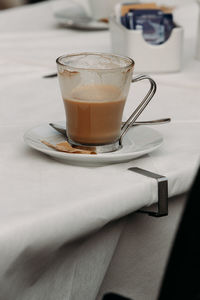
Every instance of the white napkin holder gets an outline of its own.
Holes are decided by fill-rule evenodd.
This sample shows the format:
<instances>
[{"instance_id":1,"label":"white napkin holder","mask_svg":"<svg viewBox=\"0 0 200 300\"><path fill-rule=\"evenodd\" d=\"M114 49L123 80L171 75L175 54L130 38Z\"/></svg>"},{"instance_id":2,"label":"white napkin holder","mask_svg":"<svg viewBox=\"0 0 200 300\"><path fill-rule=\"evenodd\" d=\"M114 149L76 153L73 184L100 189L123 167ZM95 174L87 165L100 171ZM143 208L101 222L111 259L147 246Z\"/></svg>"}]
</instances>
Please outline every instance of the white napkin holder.
<instances>
[{"instance_id":1,"label":"white napkin holder","mask_svg":"<svg viewBox=\"0 0 200 300\"><path fill-rule=\"evenodd\" d=\"M183 28L177 25L172 31L170 36L168 40L162 44L158 45L153 45L144 40L143 35L141 30L129 30L116 20L116 16L112 15L109 20L109 25L111 37L112 51L117 54L127 56L132 58L135 62L135 72L162 73L173 72L177 72L181 70L182 55L183 33Z\"/></svg>"}]
</instances>

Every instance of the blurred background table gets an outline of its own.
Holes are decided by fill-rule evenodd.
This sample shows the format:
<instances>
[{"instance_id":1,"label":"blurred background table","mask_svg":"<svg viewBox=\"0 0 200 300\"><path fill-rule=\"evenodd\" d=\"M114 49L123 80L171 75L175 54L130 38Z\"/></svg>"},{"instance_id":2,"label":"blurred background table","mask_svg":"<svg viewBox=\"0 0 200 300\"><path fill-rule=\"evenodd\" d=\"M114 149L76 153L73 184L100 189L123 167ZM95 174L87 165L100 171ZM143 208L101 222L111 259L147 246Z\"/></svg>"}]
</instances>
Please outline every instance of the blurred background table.
<instances>
[{"instance_id":1,"label":"blurred background table","mask_svg":"<svg viewBox=\"0 0 200 300\"><path fill-rule=\"evenodd\" d=\"M158 90L153 101L142 115L141 119L154 119L164 117L172 117L172 123L155 127L164 137L164 144L153 153L127 163L103 166L94 168L66 165L57 162L42 154L28 148L23 142L23 135L26 130L41 123L47 123L64 119L64 111L58 85L57 78L46 79L42 76L56 71L55 58L65 53L85 51L111 52L109 31L84 31L62 28L57 23L53 13L59 1L47 1L0 11L0 89L1 93L0 106L0 180L1 188L0 211L0 300L61 299L101 299L104 292L112 290L139 300L155 299L178 220L183 207L185 196L190 187L199 162L200 133L200 62L194 59L197 27L198 8L195 2L186 2L175 10L175 19L185 29L182 72L171 74L150 74L158 82ZM156 186L154 180L142 177L127 170L132 166L140 167L167 176L169 181L169 217L155 219L134 212L145 205L149 206L157 201ZM124 115L124 119L132 109L132 98L137 103L145 84L131 88Z\"/></svg>"}]
</instances>

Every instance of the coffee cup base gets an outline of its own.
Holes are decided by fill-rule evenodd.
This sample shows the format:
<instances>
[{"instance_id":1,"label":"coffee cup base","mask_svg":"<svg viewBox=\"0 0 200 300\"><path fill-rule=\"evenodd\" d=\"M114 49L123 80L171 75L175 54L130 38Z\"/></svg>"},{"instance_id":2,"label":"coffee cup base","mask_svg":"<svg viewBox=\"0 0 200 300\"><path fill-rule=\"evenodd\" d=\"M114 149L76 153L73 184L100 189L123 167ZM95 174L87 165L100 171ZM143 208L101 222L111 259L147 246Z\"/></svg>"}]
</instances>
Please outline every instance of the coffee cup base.
<instances>
[{"instance_id":1,"label":"coffee cup base","mask_svg":"<svg viewBox=\"0 0 200 300\"><path fill-rule=\"evenodd\" d=\"M73 141L68 138L68 142L73 146L84 150L90 150L96 152L98 154L103 153L107 153L116 151L121 149L122 147L122 145L119 140L115 142L110 144L98 145L89 145L85 144L85 145L77 143Z\"/></svg>"}]
</instances>

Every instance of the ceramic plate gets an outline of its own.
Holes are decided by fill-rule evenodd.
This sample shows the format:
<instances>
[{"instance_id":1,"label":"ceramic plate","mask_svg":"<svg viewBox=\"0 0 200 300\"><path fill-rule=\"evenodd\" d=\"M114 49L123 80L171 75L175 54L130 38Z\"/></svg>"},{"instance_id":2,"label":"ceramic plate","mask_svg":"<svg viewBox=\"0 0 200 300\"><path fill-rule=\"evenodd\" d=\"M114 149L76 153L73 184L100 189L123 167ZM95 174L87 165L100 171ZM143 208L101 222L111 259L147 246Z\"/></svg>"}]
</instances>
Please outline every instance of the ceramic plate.
<instances>
[{"instance_id":1,"label":"ceramic plate","mask_svg":"<svg viewBox=\"0 0 200 300\"><path fill-rule=\"evenodd\" d=\"M143 126L136 126L131 128L126 135L123 140L123 146L120 150L113 152L94 155L82 154L73 154L61 152L55 150L48 147L41 142L41 140L45 140L52 144L56 144L60 142L64 141L64 137L48 125L48 124L44 124L33 128L27 131L24 136L24 140L27 145L33 148L50 156L55 159L65 163L80 165L101 165L105 164L118 163L122 162L129 161L138 157L142 156L155 150L163 143L163 139L159 132L149 127ZM64 126L65 122L56 122L56 123Z\"/></svg>"},{"instance_id":2,"label":"ceramic plate","mask_svg":"<svg viewBox=\"0 0 200 300\"><path fill-rule=\"evenodd\" d=\"M108 23L103 22L92 19L87 13L80 5L76 4L77 5L69 6L68 8L60 10L54 12L54 16L59 24L65 27L84 30L108 30Z\"/></svg>"}]
</instances>

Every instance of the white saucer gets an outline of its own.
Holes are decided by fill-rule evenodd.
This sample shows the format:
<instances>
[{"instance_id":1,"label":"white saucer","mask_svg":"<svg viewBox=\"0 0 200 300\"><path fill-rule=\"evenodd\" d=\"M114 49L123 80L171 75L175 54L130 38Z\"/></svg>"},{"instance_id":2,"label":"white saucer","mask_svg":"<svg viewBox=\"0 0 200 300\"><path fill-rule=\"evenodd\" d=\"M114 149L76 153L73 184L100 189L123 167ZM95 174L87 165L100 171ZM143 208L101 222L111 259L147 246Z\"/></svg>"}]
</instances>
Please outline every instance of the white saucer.
<instances>
[{"instance_id":1,"label":"white saucer","mask_svg":"<svg viewBox=\"0 0 200 300\"><path fill-rule=\"evenodd\" d=\"M84 9L81 5L72 2L71 5L66 8L61 9L54 12L54 16L59 24L65 27L84 30L108 30L108 23L103 22L92 19L89 15Z\"/></svg>"},{"instance_id":2,"label":"white saucer","mask_svg":"<svg viewBox=\"0 0 200 300\"><path fill-rule=\"evenodd\" d=\"M41 140L45 140L52 144L56 144L60 142L64 141L64 137L48 125L48 124L44 124L33 128L27 131L24 136L24 140L27 145L52 157L55 159L65 163L80 165L88 165L92 166L123 162L131 160L144 155L153 151L159 147L162 143L163 139L159 132L154 129L144 126L136 126L131 128L126 135L123 140L123 146L120 150L113 152L94 155L82 154L73 154L61 152L55 150L48 147L41 142ZM65 122L56 122L56 123L64 126Z\"/></svg>"}]
</instances>

